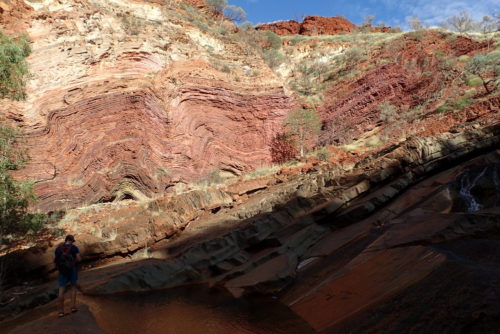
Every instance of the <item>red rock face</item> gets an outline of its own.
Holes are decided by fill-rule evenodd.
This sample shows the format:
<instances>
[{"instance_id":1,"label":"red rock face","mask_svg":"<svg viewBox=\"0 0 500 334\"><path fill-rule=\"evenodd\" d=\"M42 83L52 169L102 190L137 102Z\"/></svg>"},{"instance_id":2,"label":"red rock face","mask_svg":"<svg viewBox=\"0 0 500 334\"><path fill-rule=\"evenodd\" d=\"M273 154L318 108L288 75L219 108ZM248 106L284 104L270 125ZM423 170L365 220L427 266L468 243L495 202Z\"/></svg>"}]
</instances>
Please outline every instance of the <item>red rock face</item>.
<instances>
[{"instance_id":1,"label":"red rock face","mask_svg":"<svg viewBox=\"0 0 500 334\"><path fill-rule=\"evenodd\" d=\"M449 42L437 33L427 33L422 42L406 37L400 41L398 51L386 50L369 61L372 63L380 57L389 61L359 75L351 80L344 80L328 89L326 93L326 102L320 110L325 124L322 139L324 143L343 143L356 138L362 134L383 124L378 107L381 103L386 102L398 107L405 106L411 108L422 105L430 101L436 101L429 108L435 108L443 99L436 99L436 94L444 91L452 82L456 83L461 72L455 69L443 69L442 60L436 55L440 53L459 56L475 52L486 47L486 43L478 43L464 37ZM423 128L433 129L437 126L442 131L443 122L428 117L429 124ZM445 126L455 125L463 121L458 119L453 124L449 123ZM488 107L484 110L494 110Z\"/></svg>"},{"instance_id":2,"label":"red rock face","mask_svg":"<svg viewBox=\"0 0 500 334\"><path fill-rule=\"evenodd\" d=\"M246 55L231 53L235 63L225 58L222 52L227 46L217 39L203 35L194 27L181 27L182 21L173 27L151 26L141 17L132 18L134 23L123 22L119 17L107 17L117 23L114 32L94 31L103 22L97 13L95 21L88 19L95 10L91 4L76 2L53 12L37 11L31 18L34 27L28 30L33 41L33 53L28 60L33 78L27 87L28 101L0 105L0 116L17 120L26 135L25 142L31 159L28 165L16 174L18 178L35 180L39 208L47 211L126 198L140 199L162 194L170 187L178 183L199 182L215 171L237 175L271 163L270 141L281 128L283 118L292 106L292 102L271 72L259 58L245 60L246 68L259 69L259 75L250 76L238 58ZM223 55L222 60L239 74L230 76L214 67L206 58L204 43L213 43ZM169 11L154 3L124 2L119 10L142 9L149 15L169 15ZM158 29L156 34L146 29ZM134 32L134 25L142 28ZM81 28L90 30L81 34ZM89 43L87 38L97 38ZM113 47L106 43L116 43Z\"/></svg>"},{"instance_id":3,"label":"red rock face","mask_svg":"<svg viewBox=\"0 0 500 334\"><path fill-rule=\"evenodd\" d=\"M294 20L288 21L284 21L268 24L264 24L257 27L258 30L268 30L280 35L295 35L295 34L312 36L321 35L333 35L343 33L352 32L356 26L346 19L342 17L332 17L308 16L300 23Z\"/></svg>"},{"instance_id":4,"label":"red rock face","mask_svg":"<svg viewBox=\"0 0 500 334\"><path fill-rule=\"evenodd\" d=\"M29 6L22 0L0 0L0 24L6 32L12 32L26 29L29 24L27 18L33 9Z\"/></svg>"},{"instance_id":5,"label":"red rock face","mask_svg":"<svg viewBox=\"0 0 500 334\"><path fill-rule=\"evenodd\" d=\"M328 17L314 16L310 16L305 18L301 25L301 34L310 36L321 35L333 35L346 32L351 32L356 26L346 19L342 17Z\"/></svg>"},{"instance_id":6,"label":"red rock face","mask_svg":"<svg viewBox=\"0 0 500 334\"><path fill-rule=\"evenodd\" d=\"M267 24L263 24L258 26L257 29L260 30L268 30L282 36L293 35L300 34L301 27L300 23L294 20L289 20L291 21L283 21Z\"/></svg>"},{"instance_id":7,"label":"red rock face","mask_svg":"<svg viewBox=\"0 0 500 334\"><path fill-rule=\"evenodd\" d=\"M44 130L32 133L27 140L32 161L22 172L23 177L41 180L35 187L42 209L49 210L117 199L121 196L137 198L137 192L148 197L161 193L176 180L195 181L217 168L235 174L241 173L271 162L269 145L274 135L279 131L283 117L290 106L290 101L280 89L263 95L239 94L227 87L218 87L206 81L203 86L200 82L183 85L168 112L151 92L140 91L105 94L79 100L65 108L54 110L48 115L48 124Z\"/></svg>"}]
</instances>

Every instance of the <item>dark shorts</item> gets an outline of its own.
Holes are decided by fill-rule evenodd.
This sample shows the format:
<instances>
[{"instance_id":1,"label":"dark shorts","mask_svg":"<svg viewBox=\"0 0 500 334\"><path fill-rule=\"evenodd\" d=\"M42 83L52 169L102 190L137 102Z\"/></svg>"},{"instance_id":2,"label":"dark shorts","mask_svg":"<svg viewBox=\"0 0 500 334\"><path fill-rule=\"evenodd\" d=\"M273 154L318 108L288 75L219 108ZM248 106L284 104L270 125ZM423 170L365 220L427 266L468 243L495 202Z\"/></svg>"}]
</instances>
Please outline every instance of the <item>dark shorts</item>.
<instances>
[{"instance_id":1,"label":"dark shorts","mask_svg":"<svg viewBox=\"0 0 500 334\"><path fill-rule=\"evenodd\" d=\"M64 287L69 284L75 284L78 280L78 275L76 265L68 275L64 275L60 273L58 275L58 283L60 287Z\"/></svg>"}]
</instances>

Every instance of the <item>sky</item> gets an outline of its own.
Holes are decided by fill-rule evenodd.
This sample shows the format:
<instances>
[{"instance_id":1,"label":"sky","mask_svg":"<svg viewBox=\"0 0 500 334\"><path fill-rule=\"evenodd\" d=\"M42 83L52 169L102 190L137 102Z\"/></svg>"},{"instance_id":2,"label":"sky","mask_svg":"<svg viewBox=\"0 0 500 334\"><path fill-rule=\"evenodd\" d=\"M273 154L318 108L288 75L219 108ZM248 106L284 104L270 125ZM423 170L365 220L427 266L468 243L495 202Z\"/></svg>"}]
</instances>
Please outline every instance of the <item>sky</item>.
<instances>
[{"instance_id":1,"label":"sky","mask_svg":"<svg viewBox=\"0 0 500 334\"><path fill-rule=\"evenodd\" d=\"M481 20L484 15L500 12L500 0L396 0L275 0L228 0L229 3L243 8L247 14L247 20L254 24L293 19L299 20L305 15L335 16L342 15L355 24L360 24L367 15L375 15L375 24L382 22L390 26L399 26L404 29L408 28L406 22L411 16L416 16L431 26L436 26L447 18L456 14L463 10L467 11L477 20Z\"/></svg>"}]
</instances>

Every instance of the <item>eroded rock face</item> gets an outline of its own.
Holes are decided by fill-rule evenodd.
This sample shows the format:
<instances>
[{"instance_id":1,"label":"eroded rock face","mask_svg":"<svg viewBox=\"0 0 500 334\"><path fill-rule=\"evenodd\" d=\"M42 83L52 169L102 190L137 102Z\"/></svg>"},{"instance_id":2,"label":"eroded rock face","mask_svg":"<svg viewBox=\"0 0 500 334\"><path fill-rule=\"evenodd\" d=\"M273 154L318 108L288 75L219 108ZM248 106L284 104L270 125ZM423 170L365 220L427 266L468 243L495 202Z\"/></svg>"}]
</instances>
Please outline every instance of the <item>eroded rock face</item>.
<instances>
[{"instance_id":1,"label":"eroded rock face","mask_svg":"<svg viewBox=\"0 0 500 334\"><path fill-rule=\"evenodd\" d=\"M453 80L457 80L461 73L457 70L443 69L442 61L435 55L440 52L456 56L471 55L486 47L486 44L473 41L463 37L448 42L439 33L431 32L425 35L422 41L415 40L407 36L393 43L392 47L397 50L384 50L375 58L392 59L389 63L384 63L349 80L344 80L328 88L326 92L326 103L319 109L324 123L324 130L321 136L323 143L347 143L372 130L405 116L402 110L405 105L407 116L409 111L435 99L436 92L446 89ZM407 124L404 129L393 129L384 135L389 136L404 136L405 132L426 135L440 133L473 118L498 110L500 103L499 95L490 95L489 100L477 102L459 113L446 115L445 119L433 112L418 125ZM393 115L390 121L385 120L379 107L384 102L397 106L401 115ZM426 112L433 111L442 101L436 100ZM421 127L421 131L415 131L415 127Z\"/></svg>"},{"instance_id":2,"label":"eroded rock face","mask_svg":"<svg viewBox=\"0 0 500 334\"><path fill-rule=\"evenodd\" d=\"M13 33L21 31L26 29L29 25L29 17L33 9L22 0L0 0L0 22L5 32L9 33Z\"/></svg>"},{"instance_id":3,"label":"eroded rock face","mask_svg":"<svg viewBox=\"0 0 500 334\"><path fill-rule=\"evenodd\" d=\"M258 30L268 30L282 36L291 35L306 35L310 36L323 35L333 35L341 33L347 33L353 31L356 26L346 19L342 17L332 17L308 16L300 23L294 20L288 21L283 21L267 24L262 24L257 27Z\"/></svg>"},{"instance_id":4,"label":"eroded rock face","mask_svg":"<svg viewBox=\"0 0 500 334\"><path fill-rule=\"evenodd\" d=\"M258 57L249 60L246 49L207 35L179 18L180 5L175 1L171 7L164 3L127 1L104 5L92 2L68 1L61 5L51 0L36 4L36 9L27 14L30 24L27 30L33 42L33 52L28 61L33 78L29 81L27 102L2 104L0 114L16 121L25 134L31 160L28 166L18 173L17 178L36 180L35 190L39 198L39 208L48 211L128 198L141 199L161 194L176 183L202 180L215 170L228 174L238 175L271 162L270 141L281 128L282 120L293 103L272 73ZM218 62L238 73L239 82L215 66L214 53ZM257 76L248 74L253 70L259 69ZM14 5L5 9L14 14Z\"/></svg>"}]
</instances>

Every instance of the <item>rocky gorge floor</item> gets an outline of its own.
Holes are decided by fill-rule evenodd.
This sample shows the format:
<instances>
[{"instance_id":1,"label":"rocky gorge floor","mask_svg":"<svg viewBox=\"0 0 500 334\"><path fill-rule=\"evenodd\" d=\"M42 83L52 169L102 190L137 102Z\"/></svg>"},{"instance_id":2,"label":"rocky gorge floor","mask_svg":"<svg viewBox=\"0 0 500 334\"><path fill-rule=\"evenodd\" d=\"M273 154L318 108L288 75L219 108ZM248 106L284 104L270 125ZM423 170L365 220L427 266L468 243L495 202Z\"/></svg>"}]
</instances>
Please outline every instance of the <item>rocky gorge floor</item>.
<instances>
[{"instance_id":1,"label":"rocky gorge floor","mask_svg":"<svg viewBox=\"0 0 500 334\"><path fill-rule=\"evenodd\" d=\"M336 173L330 169L296 175L297 180L263 187L243 203L195 221L175 238L161 240L151 245L151 259L129 261L85 271L80 275L84 298L100 326L108 322L96 311L101 303L94 301L109 295L134 297L140 291L176 291L187 285L196 291L199 284L228 292L235 297L263 295L256 307L265 301L273 303L272 309L283 307L293 312L284 317L289 321L301 323L313 333L378 333L398 333L409 328L416 332L439 328L439 332L455 333L465 330L476 333L492 330L498 325L498 251L500 155L497 150L500 135L497 118L490 118L480 131L471 124L459 134L448 134L435 141L416 138L357 164L349 173ZM4 311L16 312L34 306L33 299L49 301L55 295L50 286L8 305ZM268 333L264 329L253 328L249 332ZM273 333L280 333L279 328L272 327ZM200 326L200 334L209 327ZM112 334L120 331L107 328Z\"/></svg>"}]
</instances>

